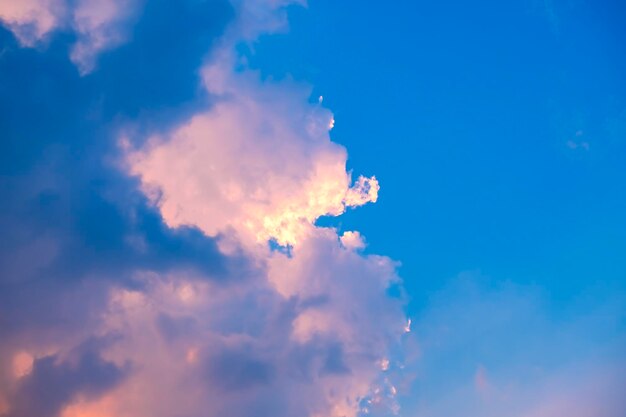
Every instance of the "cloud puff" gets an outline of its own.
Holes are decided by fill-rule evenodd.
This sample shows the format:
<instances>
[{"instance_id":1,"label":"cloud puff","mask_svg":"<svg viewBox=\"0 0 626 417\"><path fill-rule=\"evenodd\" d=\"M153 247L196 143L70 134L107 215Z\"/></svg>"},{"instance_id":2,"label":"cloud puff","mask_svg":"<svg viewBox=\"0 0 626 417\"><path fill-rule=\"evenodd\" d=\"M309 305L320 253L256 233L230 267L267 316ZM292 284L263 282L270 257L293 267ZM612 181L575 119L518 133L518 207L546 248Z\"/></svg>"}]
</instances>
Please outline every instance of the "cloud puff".
<instances>
[{"instance_id":1,"label":"cloud puff","mask_svg":"<svg viewBox=\"0 0 626 417\"><path fill-rule=\"evenodd\" d=\"M114 48L126 40L128 30L125 26L133 16L140 0L81 0L77 4L72 14L72 26L78 36L77 41L71 52L71 58L77 65L82 73L90 72L94 67L97 54L108 49Z\"/></svg>"},{"instance_id":2,"label":"cloud puff","mask_svg":"<svg viewBox=\"0 0 626 417\"><path fill-rule=\"evenodd\" d=\"M41 39L51 31L57 28L62 17L66 13L65 9L66 5L63 0L26 0L22 1L4 0L0 0L0 20L12 30L15 35L24 46L31 46L37 41Z\"/></svg>"},{"instance_id":3,"label":"cloud puff","mask_svg":"<svg viewBox=\"0 0 626 417\"><path fill-rule=\"evenodd\" d=\"M61 0L0 0L0 19L15 35L23 46L31 47L44 40L55 30L70 30L76 34L76 40L70 52L71 59L78 67L81 73L88 73L94 68L97 55L103 51L111 49L119 45L125 41L128 35L128 27L140 4L140 0L79 0L75 1Z\"/></svg>"}]
</instances>

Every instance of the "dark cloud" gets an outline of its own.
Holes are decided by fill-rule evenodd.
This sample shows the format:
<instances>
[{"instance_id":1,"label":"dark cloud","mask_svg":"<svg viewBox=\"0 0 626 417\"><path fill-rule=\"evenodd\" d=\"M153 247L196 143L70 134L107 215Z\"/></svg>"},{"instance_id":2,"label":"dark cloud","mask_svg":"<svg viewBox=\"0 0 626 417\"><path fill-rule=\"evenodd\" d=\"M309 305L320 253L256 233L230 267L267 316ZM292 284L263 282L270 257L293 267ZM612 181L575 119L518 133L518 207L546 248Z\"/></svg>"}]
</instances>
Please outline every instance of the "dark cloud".
<instances>
[{"instance_id":1,"label":"dark cloud","mask_svg":"<svg viewBox=\"0 0 626 417\"><path fill-rule=\"evenodd\" d=\"M136 270L193 270L219 281L246 276L248 268L243 256L221 256L214 241L192 227L168 228L157 211L138 190L136 181L120 171L114 162L118 158L117 137L121 128L129 125L144 132L167 126L195 109L210 105L209 98L199 88L199 69L207 52L233 16L228 0L195 0L147 2L141 18L131 30L127 44L101 55L95 71L82 77L68 55L76 37L71 33L55 32L47 43L34 48L21 48L11 33L0 25L0 244L0 386L6 385L11 366L9 354L15 347L79 339L99 320L98 314L106 304L111 285L132 287L142 285L131 278ZM98 357L97 351L83 350L73 363L60 362L60 357L48 356L36 360L32 373L19 384L11 417L52 417L72 396L95 394L118 382L122 371ZM168 329L165 318L161 327Z\"/></svg>"},{"instance_id":2,"label":"dark cloud","mask_svg":"<svg viewBox=\"0 0 626 417\"><path fill-rule=\"evenodd\" d=\"M176 340L189 335L192 331L197 330L196 325L197 323L194 317L188 316L173 316L162 312L157 318L157 326L162 335L165 340L172 341Z\"/></svg>"},{"instance_id":3,"label":"dark cloud","mask_svg":"<svg viewBox=\"0 0 626 417\"><path fill-rule=\"evenodd\" d=\"M119 114L136 118L146 114L157 113L160 117L159 123L163 122L162 117L171 117L172 113L188 110L183 104L197 98L203 91L200 86L198 70L215 40L223 32L225 25L234 15L229 2L222 0L195 0L179 1L157 0L147 2L142 18L134 27L131 42L101 56L98 70L84 78L86 82L96 87L100 95L102 113L109 117Z\"/></svg>"},{"instance_id":4,"label":"dark cloud","mask_svg":"<svg viewBox=\"0 0 626 417\"><path fill-rule=\"evenodd\" d=\"M208 359L207 370L207 376L211 386L227 391L250 389L256 387L270 384L274 374L274 369L270 362L264 360L257 355L252 348L239 347L235 350L230 348L225 349L220 353Z\"/></svg>"},{"instance_id":5,"label":"dark cloud","mask_svg":"<svg viewBox=\"0 0 626 417\"><path fill-rule=\"evenodd\" d=\"M12 34L0 27L0 80L0 127L2 134L2 173L22 172L53 143L70 150L74 158L90 156L88 144L99 145L96 149L105 150L111 146L110 135L121 120L141 118L155 127L162 128L167 121L190 111L191 107L207 103L199 83L198 69L214 41L220 36L233 14L228 2L224 0L187 0L174 2L163 0L147 1L141 19L135 24L127 43L102 55L95 71L82 78L68 56L68 51L74 41L74 35L67 33L56 33L48 44L35 49L20 48Z\"/></svg>"},{"instance_id":6,"label":"dark cloud","mask_svg":"<svg viewBox=\"0 0 626 417\"><path fill-rule=\"evenodd\" d=\"M118 368L115 364L103 360L99 355L97 348L100 342L92 340L77 349L74 357L64 361L55 355L43 357L34 361L32 372L21 381L14 396L11 410L6 417L53 417L58 415L64 405L69 401L79 395L87 399L100 394L111 388L121 381L125 373L125 369Z\"/></svg>"},{"instance_id":7,"label":"dark cloud","mask_svg":"<svg viewBox=\"0 0 626 417\"><path fill-rule=\"evenodd\" d=\"M349 368L345 363L342 345L334 343L329 346L325 359L324 364L321 370L321 374L345 374L350 372Z\"/></svg>"},{"instance_id":8,"label":"dark cloud","mask_svg":"<svg viewBox=\"0 0 626 417\"><path fill-rule=\"evenodd\" d=\"M111 163L118 155L116 142L120 127L132 118L136 128L165 127L169 121L157 116L163 110L176 108L178 113L209 104L198 88L198 70L204 56L233 14L227 1L180 1L182 2L153 1L147 3L142 18L133 29L130 42L103 55L95 72L82 78L67 56L73 40L72 34L58 33L37 50L19 47L10 32L0 27L0 80L11 80L0 84L0 192L3 203L0 213L0 285L41 278L71 280L94 271L102 275L123 275L124 268L147 266L163 269L175 265L194 265L216 276L225 267L213 241L191 227L173 231L164 225L159 215L137 190L135 181L125 176Z\"/></svg>"}]
</instances>

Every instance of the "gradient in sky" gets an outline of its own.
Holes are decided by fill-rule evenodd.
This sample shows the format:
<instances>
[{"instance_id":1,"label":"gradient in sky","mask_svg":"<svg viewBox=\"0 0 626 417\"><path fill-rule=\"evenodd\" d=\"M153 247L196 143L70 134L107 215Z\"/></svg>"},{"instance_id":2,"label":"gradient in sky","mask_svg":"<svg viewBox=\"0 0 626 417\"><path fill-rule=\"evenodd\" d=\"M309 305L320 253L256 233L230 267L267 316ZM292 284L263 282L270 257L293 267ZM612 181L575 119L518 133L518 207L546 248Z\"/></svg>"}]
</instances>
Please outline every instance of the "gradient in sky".
<instances>
[{"instance_id":1,"label":"gradient in sky","mask_svg":"<svg viewBox=\"0 0 626 417\"><path fill-rule=\"evenodd\" d=\"M626 47L626 8L618 2L559 0L400 2L388 5L318 0L99 0L0 0L0 417L334 417L381 416L426 417L626 417Z\"/></svg>"}]
</instances>

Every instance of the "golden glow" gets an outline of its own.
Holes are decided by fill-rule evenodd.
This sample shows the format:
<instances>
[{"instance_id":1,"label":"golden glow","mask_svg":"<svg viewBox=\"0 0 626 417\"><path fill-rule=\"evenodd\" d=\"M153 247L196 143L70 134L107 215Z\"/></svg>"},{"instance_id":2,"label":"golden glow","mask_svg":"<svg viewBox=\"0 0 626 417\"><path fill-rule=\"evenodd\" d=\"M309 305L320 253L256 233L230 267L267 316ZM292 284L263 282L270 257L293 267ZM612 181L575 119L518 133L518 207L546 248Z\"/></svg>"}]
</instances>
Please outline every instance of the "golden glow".
<instances>
[{"instance_id":1,"label":"golden glow","mask_svg":"<svg viewBox=\"0 0 626 417\"><path fill-rule=\"evenodd\" d=\"M16 377L20 378L25 376L31 373L32 371L34 361L34 357L30 354L24 351L23 351L16 354L13 359L13 372Z\"/></svg>"}]
</instances>

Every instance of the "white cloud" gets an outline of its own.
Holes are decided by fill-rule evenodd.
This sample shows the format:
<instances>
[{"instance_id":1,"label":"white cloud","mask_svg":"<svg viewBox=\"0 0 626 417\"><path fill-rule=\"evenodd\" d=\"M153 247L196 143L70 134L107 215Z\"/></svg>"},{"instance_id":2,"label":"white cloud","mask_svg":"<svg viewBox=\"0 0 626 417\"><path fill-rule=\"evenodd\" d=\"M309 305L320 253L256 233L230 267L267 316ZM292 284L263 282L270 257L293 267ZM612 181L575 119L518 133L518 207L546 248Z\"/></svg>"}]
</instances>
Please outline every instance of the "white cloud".
<instances>
[{"instance_id":1,"label":"white cloud","mask_svg":"<svg viewBox=\"0 0 626 417\"><path fill-rule=\"evenodd\" d=\"M347 248L354 249L363 249L366 245L365 241L359 232L355 231L346 231L340 238L342 245Z\"/></svg>"}]
</instances>

